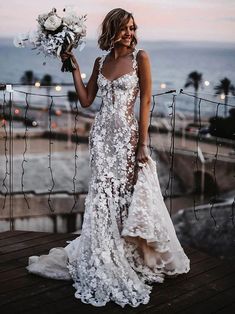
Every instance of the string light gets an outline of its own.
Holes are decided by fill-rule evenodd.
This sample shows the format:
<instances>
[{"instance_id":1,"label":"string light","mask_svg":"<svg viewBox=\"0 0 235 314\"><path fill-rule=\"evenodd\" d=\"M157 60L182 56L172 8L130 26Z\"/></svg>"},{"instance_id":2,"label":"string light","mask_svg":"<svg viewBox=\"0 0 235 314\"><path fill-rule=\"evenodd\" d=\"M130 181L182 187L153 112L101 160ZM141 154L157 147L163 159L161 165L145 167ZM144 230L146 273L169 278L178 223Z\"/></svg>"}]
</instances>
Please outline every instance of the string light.
<instances>
[{"instance_id":1,"label":"string light","mask_svg":"<svg viewBox=\"0 0 235 314\"><path fill-rule=\"evenodd\" d=\"M171 118L171 134L170 157L170 165L169 178L166 189L170 189L170 213L171 215L172 201L173 192L174 166L174 147L175 127L176 111L175 113L176 105L176 97L179 95L173 95L172 103L169 107L171 108L171 113L169 114ZM51 132L51 128L53 128L54 122L51 123L51 118L53 101L53 97L67 97L67 95L61 96L63 95L58 96L51 96L51 104L49 110L49 126L50 130L49 143L49 166L51 177L52 182L52 186L49 190L49 195L48 202L50 210L54 212L54 208L51 206L51 202L50 195L55 194L64 193L64 191L53 191L54 186L55 184L53 176L53 171L51 165L51 145L53 144L51 141L52 136ZM75 183L76 179L77 171L76 159L78 158L77 151L78 142L77 137L78 136L76 127L78 111L77 104L76 105L76 113L75 122L74 133L76 133L76 138L75 140L76 144L74 157L75 163L75 170L73 180L73 189L72 193L67 191L66 193L74 196L74 204L72 210L75 206L78 198L75 187ZM219 106L221 105L230 107L234 106L226 104L215 102L207 99L186 93L181 89L179 93L185 95L199 99L199 123L200 125L199 130L201 127L201 115L200 113L201 101L217 104L216 117L218 117ZM6 179L9 174L7 164L8 164L7 151L7 132L5 126L6 122L6 118L3 118L2 122L5 130L5 149L6 167L5 176L3 180L3 185L6 190L5 195L5 199L8 194L8 189L5 183ZM25 150L23 155L24 159L22 163L22 189L24 196L28 193L32 193L32 191L24 191L24 181L23 183L24 173L23 164L28 161L25 158L25 154L27 150L27 128L26 126L25 137ZM216 165L218 158L218 152L219 144L216 137L216 153L214 157L213 173L214 179L215 184L216 182ZM153 111L155 106L155 97L158 96L168 94L177 91L172 90L166 92L153 95L153 107L151 112L150 121L150 126ZM45 97L49 97L47 95L43 95L23 92L24 91L16 91L14 92L24 93L26 96L26 103L28 107L27 95L36 95ZM232 207L231 218L234 226L234 219L235 197ZM213 216L214 201L210 210L210 214L216 226L216 221L214 215ZM6 102L5 95L4 93L3 110L3 116L5 117L4 112L7 103ZM25 121L27 116L27 109L26 107L25 116ZM195 218L197 219L196 214L196 210L194 207ZM150 143L151 143L151 137L149 133ZM198 144L199 138L197 138L197 146ZM5 200L4 201L3 210L5 206ZM216 199L217 195L215 195L215 201ZM150 148L152 149L151 144ZM198 155L195 156L198 158Z\"/></svg>"},{"instance_id":2,"label":"string light","mask_svg":"<svg viewBox=\"0 0 235 314\"><path fill-rule=\"evenodd\" d=\"M55 88L56 91L58 92L62 90L62 86L58 85L56 85Z\"/></svg>"}]
</instances>

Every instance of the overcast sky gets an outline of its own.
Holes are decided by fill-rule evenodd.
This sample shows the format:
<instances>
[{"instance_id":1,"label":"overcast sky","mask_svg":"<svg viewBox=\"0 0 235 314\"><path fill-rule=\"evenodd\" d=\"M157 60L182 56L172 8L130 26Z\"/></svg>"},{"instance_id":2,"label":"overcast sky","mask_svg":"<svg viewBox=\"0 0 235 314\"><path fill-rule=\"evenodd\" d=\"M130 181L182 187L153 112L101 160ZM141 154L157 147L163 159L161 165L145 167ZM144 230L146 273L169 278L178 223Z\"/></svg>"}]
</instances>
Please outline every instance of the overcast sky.
<instances>
[{"instance_id":1,"label":"overcast sky","mask_svg":"<svg viewBox=\"0 0 235 314\"><path fill-rule=\"evenodd\" d=\"M86 0L40 0L36 1L32 0L28 1L24 0L6 0L0 2L0 37L10 37L15 35L20 32L26 32L35 28L37 24L35 20L40 13L46 13L50 11L52 7L56 7L61 13L64 5L75 5L79 14L88 14L87 27L87 37L93 39L97 38L101 22L107 12L116 7L121 7L133 13L138 26L138 36L140 40L195 40L229 42L235 42L235 0L100 0L96 1Z\"/></svg>"}]
</instances>

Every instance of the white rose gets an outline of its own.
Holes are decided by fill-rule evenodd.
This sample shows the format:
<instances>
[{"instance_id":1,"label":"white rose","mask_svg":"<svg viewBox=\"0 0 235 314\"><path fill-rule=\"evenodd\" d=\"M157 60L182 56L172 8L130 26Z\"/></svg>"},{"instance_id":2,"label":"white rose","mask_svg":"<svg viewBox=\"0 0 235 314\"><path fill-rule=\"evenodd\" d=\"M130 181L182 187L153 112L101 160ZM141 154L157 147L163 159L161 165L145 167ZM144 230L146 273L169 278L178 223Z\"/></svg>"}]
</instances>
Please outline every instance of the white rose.
<instances>
[{"instance_id":1,"label":"white rose","mask_svg":"<svg viewBox=\"0 0 235 314\"><path fill-rule=\"evenodd\" d=\"M71 28L74 32L79 34L82 33L83 30L82 27L81 27L77 25L73 25Z\"/></svg>"},{"instance_id":2,"label":"white rose","mask_svg":"<svg viewBox=\"0 0 235 314\"><path fill-rule=\"evenodd\" d=\"M64 16L63 20L65 24L69 25L74 24L79 22L79 20L77 16L72 14L68 14Z\"/></svg>"},{"instance_id":3,"label":"white rose","mask_svg":"<svg viewBox=\"0 0 235 314\"><path fill-rule=\"evenodd\" d=\"M48 17L44 24L45 29L50 31L54 31L59 28L62 22L61 18L59 18L59 17L55 15L52 15Z\"/></svg>"}]
</instances>

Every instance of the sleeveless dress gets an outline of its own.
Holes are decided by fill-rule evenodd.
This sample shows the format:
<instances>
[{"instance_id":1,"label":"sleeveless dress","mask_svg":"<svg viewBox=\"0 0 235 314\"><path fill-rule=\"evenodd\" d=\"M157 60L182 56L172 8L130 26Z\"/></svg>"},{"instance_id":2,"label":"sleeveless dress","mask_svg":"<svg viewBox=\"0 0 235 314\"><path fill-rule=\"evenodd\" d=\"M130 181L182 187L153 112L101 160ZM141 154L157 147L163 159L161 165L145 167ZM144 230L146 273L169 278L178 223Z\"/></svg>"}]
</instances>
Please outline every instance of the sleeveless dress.
<instances>
[{"instance_id":1,"label":"sleeveless dress","mask_svg":"<svg viewBox=\"0 0 235 314\"><path fill-rule=\"evenodd\" d=\"M85 209L81 235L64 247L52 248L48 255L29 257L29 264L26 268L29 272L42 276L56 279L73 280L73 286L76 290L75 297L86 303L96 306L103 306L111 300L123 307L127 304L135 307L142 303L145 304L149 302L152 287L148 283L157 282L162 283L165 276L173 276L188 272L190 268L190 263L178 240L170 217L163 200L158 180L155 162L149 157L148 163L136 165L136 151L138 139L138 123L134 114L134 104L139 91L139 81L137 73L137 49L132 54L133 70L112 81L106 78L102 73L102 68L106 55L101 56L98 78L97 82L102 99L101 109L96 115L89 136L89 142L91 178L85 203ZM142 245L144 240L145 244L145 251Z\"/></svg>"}]
</instances>

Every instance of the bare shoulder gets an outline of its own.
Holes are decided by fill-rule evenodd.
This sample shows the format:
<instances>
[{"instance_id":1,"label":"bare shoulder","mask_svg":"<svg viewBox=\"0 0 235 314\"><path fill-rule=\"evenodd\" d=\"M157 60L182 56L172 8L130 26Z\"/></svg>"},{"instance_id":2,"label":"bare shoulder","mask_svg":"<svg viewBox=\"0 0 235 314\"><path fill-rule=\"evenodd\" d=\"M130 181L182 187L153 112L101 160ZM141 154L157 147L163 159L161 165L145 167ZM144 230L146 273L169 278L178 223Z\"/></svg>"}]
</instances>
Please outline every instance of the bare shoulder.
<instances>
[{"instance_id":1,"label":"bare shoulder","mask_svg":"<svg viewBox=\"0 0 235 314\"><path fill-rule=\"evenodd\" d=\"M149 62L149 56L147 52L145 50L141 49L140 49L137 54L137 58L138 62Z\"/></svg>"},{"instance_id":2,"label":"bare shoulder","mask_svg":"<svg viewBox=\"0 0 235 314\"><path fill-rule=\"evenodd\" d=\"M98 72L99 70L100 63L101 57L97 57L95 60L93 68L94 71Z\"/></svg>"},{"instance_id":3,"label":"bare shoulder","mask_svg":"<svg viewBox=\"0 0 235 314\"><path fill-rule=\"evenodd\" d=\"M101 58L102 57L97 57L95 60L94 64L96 67L99 66Z\"/></svg>"}]
</instances>

